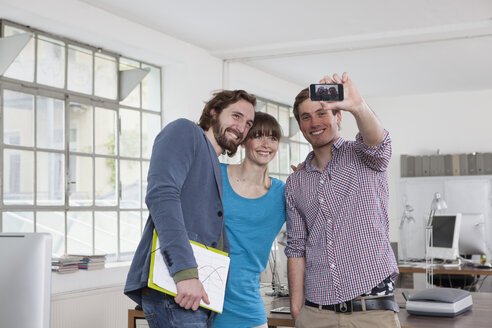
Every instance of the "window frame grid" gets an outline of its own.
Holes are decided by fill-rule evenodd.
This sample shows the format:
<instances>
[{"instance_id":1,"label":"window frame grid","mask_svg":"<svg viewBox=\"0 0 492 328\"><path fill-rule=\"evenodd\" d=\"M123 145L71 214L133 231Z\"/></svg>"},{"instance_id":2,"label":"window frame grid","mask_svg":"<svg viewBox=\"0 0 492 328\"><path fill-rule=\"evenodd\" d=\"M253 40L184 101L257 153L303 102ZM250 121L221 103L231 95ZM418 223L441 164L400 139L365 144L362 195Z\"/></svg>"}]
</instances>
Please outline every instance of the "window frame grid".
<instances>
[{"instance_id":1,"label":"window frame grid","mask_svg":"<svg viewBox=\"0 0 492 328\"><path fill-rule=\"evenodd\" d=\"M143 158L143 113L158 115L161 130L163 117L162 106L162 68L155 64L125 56L80 42L16 23L5 19L0 19L0 36L4 36L6 26L24 30L28 33L32 33L34 41L34 75L33 82L25 81L0 75L0 161L2 170L0 174L0 232L3 226L3 212L33 212L33 231L37 231L37 212L64 212L64 252L67 253L68 241L68 213L72 211L81 212L91 212L92 222L92 253L96 248L96 237L95 220L96 212L116 212L117 228L116 262L121 260L121 243L120 239L121 229L120 212L131 212L140 213L140 221L138 234L141 235L145 219L144 215L148 210L145 205L145 196L142 190L144 164L148 166L151 158ZM120 62L121 57L138 62L140 68L144 65L150 66L159 70L159 111L142 108L143 102L143 91L142 82L139 83L139 106L135 107L121 104L119 100L120 94L120 80L119 76ZM27 94L34 96L34 142L33 147L25 146L5 145L4 140L3 119L4 89ZM4 149L23 150L33 151L34 160L33 171L33 205L4 205ZM65 156L64 161L65 177L63 205L37 205L37 151L61 154ZM48 97L64 101L64 118L65 138L63 150L41 148L37 147L37 96ZM65 67L63 89L36 82L39 68L38 61L38 35L63 42L65 55L64 62ZM70 206L69 200L70 178L70 156L79 156L90 157L92 162L92 204L88 206ZM70 102L80 103L92 107L92 149L90 153L70 151ZM68 53L70 44L91 51L92 61L92 94L82 93L68 89L68 68L69 62ZM115 160L116 164L115 181L117 185L116 192L116 206L96 206L95 189L96 177L94 173L96 169L95 164L96 158L110 158ZM96 141L95 136L96 132L95 123L96 107L114 110L116 115L115 148L115 155L101 154L96 153L95 145ZM120 145L121 123L120 108L134 110L139 113L140 121L139 127L140 143L139 157L120 156ZM107 98L95 95L96 63L96 52L114 58L117 71L116 99ZM120 208L122 192L120 160L130 160L139 163L140 193L138 208Z\"/></svg>"}]
</instances>

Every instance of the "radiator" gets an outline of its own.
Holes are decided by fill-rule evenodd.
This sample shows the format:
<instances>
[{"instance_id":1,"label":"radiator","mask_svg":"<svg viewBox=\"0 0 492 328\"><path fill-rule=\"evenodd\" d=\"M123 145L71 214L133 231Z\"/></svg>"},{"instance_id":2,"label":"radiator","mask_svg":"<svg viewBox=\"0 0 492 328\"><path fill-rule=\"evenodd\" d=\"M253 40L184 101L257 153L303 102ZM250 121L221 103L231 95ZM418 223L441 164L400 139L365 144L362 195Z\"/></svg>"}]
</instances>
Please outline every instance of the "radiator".
<instances>
[{"instance_id":1,"label":"radiator","mask_svg":"<svg viewBox=\"0 0 492 328\"><path fill-rule=\"evenodd\" d=\"M58 294L52 295L51 302L51 328L85 328L89 327L94 328L120 328L128 326L128 309L135 307L135 303L123 294L123 285L119 286Z\"/></svg>"}]
</instances>

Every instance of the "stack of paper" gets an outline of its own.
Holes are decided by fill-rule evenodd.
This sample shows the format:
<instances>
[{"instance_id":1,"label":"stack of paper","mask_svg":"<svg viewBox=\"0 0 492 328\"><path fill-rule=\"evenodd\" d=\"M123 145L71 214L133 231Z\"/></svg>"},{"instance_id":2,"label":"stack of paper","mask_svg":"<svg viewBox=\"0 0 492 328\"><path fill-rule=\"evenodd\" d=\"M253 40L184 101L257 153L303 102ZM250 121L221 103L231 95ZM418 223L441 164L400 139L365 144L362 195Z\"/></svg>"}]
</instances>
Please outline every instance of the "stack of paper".
<instances>
[{"instance_id":1,"label":"stack of paper","mask_svg":"<svg viewBox=\"0 0 492 328\"><path fill-rule=\"evenodd\" d=\"M81 256L81 261L78 266L79 269L84 270L91 270L102 269L105 267L106 255L106 254L91 255L87 255L82 254L77 256Z\"/></svg>"},{"instance_id":2,"label":"stack of paper","mask_svg":"<svg viewBox=\"0 0 492 328\"><path fill-rule=\"evenodd\" d=\"M55 272L62 273L66 273L75 272L79 270L79 266L81 262L82 258L78 256L66 256L62 257L52 258L52 271Z\"/></svg>"}]
</instances>

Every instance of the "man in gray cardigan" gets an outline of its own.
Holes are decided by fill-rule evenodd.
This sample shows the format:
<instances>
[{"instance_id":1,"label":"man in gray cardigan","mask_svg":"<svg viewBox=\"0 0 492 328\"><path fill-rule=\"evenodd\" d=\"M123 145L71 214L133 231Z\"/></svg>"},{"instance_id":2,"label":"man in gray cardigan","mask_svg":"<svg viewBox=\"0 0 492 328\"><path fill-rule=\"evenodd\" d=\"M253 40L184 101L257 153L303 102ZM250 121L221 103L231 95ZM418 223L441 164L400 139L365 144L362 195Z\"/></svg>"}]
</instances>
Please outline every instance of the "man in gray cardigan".
<instances>
[{"instance_id":1,"label":"man in gray cardigan","mask_svg":"<svg viewBox=\"0 0 492 328\"><path fill-rule=\"evenodd\" d=\"M199 306L201 300L208 304L208 298L198 277L198 271L189 240L229 252L229 245L224 224L222 198L222 178L218 155L226 153L232 157L253 124L254 116L255 97L242 90L229 91L225 90L214 94L213 98L205 105L198 125L186 119L179 119L168 124L155 139L149 168L146 201L150 214L129 271L124 292L133 300L142 306L150 327L210 327L216 314ZM177 296L173 297L147 287L149 276L153 230L157 231L161 253L167 266L177 285Z\"/></svg>"}]
</instances>

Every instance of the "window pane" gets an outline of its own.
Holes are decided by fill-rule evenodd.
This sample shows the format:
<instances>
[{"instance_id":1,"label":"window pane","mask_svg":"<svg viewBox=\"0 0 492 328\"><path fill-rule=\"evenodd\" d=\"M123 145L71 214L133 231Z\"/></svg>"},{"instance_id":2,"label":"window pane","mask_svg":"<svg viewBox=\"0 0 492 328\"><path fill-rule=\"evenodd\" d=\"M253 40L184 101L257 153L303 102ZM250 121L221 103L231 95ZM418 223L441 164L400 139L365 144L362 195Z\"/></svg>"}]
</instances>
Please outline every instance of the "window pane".
<instances>
[{"instance_id":1,"label":"window pane","mask_svg":"<svg viewBox=\"0 0 492 328\"><path fill-rule=\"evenodd\" d=\"M117 244L117 212L95 212L95 254L108 254L107 260L113 260L116 258Z\"/></svg>"},{"instance_id":2,"label":"window pane","mask_svg":"<svg viewBox=\"0 0 492 328\"><path fill-rule=\"evenodd\" d=\"M19 54L14 61L8 68L4 75L4 76L16 79L32 82L34 81L34 72L35 44L34 39L32 36L30 40L24 48ZM11 26L5 25L4 32L4 37L20 34L26 33L26 31L21 29L16 28Z\"/></svg>"},{"instance_id":3,"label":"window pane","mask_svg":"<svg viewBox=\"0 0 492 328\"><path fill-rule=\"evenodd\" d=\"M101 206L117 206L117 196L116 173L116 160L108 158L95 158L95 201L96 205Z\"/></svg>"},{"instance_id":4,"label":"window pane","mask_svg":"<svg viewBox=\"0 0 492 328\"><path fill-rule=\"evenodd\" d=\"M264 101L258 100L257 99L256 110L256 111L265 112L266 112L266 103Z\"/></svg>"},{"instance_id":5,"label":"window pane","mask_svg":"<svg viewBox=\"0 0 492 328\"><path fill-rule=\"evenodd\" d=\"M305 158L300 158L300 147L299 143L292 142L291 144L290 142L290 156L291 156L290 160L290 164L293 165L297 166L299 163L303 162Z\"/></svg>"},{"instance_id":6,"label":"window pane","mask_svg":"<svg viewBox=\"0 0 492 328\"><path fill-rule=\"evenodd\" d=\"M2 232L34 232L34 212L4 212L3 217Z\"/></svg>"},{"instance_id":7,"label":"window pane","mask_svg":"<svg viewBox=\"0 0 492 328\"><path fill-rule=\"evenodd\" d=\"M70 156L69 169L69 206L89 206L93 204L93 162L91 157L75 156Z\"/></svg>"},{"instance_id":8,"label":"window pane","mask_svg":"<svg viewBox=\"0 0 492 328\"><path fill-rule=\"evenodd\" d=\"M64 149L64 123L65 125L64 116L64 101L56 99L37 96L37 110L37 147L44 148L60 149L60 150Z\"/></svg>"},{"instance_id":9,"label":"window pane","mask_svg":"<svg viewBox=\"0 0 492 328\"><path fill-rule=\"evenodd\" d=\"M145 202L145 198L147 191L147 179L150 162L148 161L142 161L142 178L141 182L142 194L142 208L147 209L146 203Z\"/></svg>"},{"instance_id":10,"label":"window pane","mask_svg":"<svg viewBox=\"0 0 492 328\"><path fill-rule=\"evenodd\" d=\"M279 172L289 174L290 172L289 148L289 145L286 143L280 143L279 146L279 150L277 156L275 156L279 158L279 168L280 168Z\"/></svg>"},{"instance_id":11,"label":"window pane","mask_svg":"<svg viewBox=\"0 0 492 328\"><path fill-rule=\"evenodd\" d=\"M67 213L67 254L92 254L92 235L93 227L92 212L73 212L71 211Z\"/></svg>"},{"instance_id":12,"label":"window pane","mask_svg":"<svg viewBox=\"0 0 492 328\"><path fill-rule=\"evenodd\" d=\"M274 173L278 173L279 171L279 166L278 162L279 156L277 155L268 165L268 169L272 174Z\"/></svg>"},{"instance_id":13,"label":"window pane","mask_svg":"<svg viewBox=\"0 0 492 328\"><path fill-rule=\"evenodd\" d=\"M241 147L239 147L239 149L238 153L240 154L240 158L238 162L236 163L240 163L245 157L245 148ZM236 155L237 157L237 154Z\"/></svg>"},{"instance_id":14,"label":"window pane","mask_svg":"<svg viewBox=\"0 0 492 328\"><path fill-rule=\"evenodd\" d=\"M298 131L290 138L289 138L290 140L298 142L300 141L301 133L302 132Z\"/></svg>"},{"instance_id":15,"label":"window pane","mask_svg":"<svg viewBox=\"0 0 492 328\"><path fill-rule=\"evenodd\" d=\"M310 149L308 145L304 144L300 144L300 157L301 161L304 161L306 158L310 151Z\"/></svg>"},{"instance_id":16,"label":"window pane","mask_svg":"<svg viewBox=\"0 0 492 328\"><path fill-rule=\"evenodd\" d=\"M36 216L37 218L37 223L36 232L49 232L52 236L53 241L53 245L52 252L57 256L62 256L65 252L65 225L64 212L37 212Z\"/></svg>"},{"instance_id":17,"label":"window pane","mask_svg":"<svg viewBox=\"0 0 492 328\"><path fill-rule=\"evenodd\" d=\"M4 171L3 191L5 204L33 204L34 186L34 153L30 151L25 151L5 149L4 152L4 161L3 165Z\"/></svg>"},{"instance_id":18,"label":"window pane","mask_svg":"<svg viewBox=\"0 0 492 328\"><path fill-rule=\"evenodd\" d=\"M281 125L283 137L286 139L288 138L290 132L289 125L289 109L285 107L279 107L279 115L278 120L280 125Z\"/></svg>"},{"instance_id":19,"label":"window pane","mask_svg":"<svg viewBox=\"0 0 492 328\"><path fill-rule=\"evenodd\" d=\"M116 99L117 95L117 65L116 58L114 57L96 53L95 56L95 95L98 96L112 99Z\"/></svg>"},{"instance_id":20,"label":"window pane","mask_svg":"<svg viewBox=\"0 0 492 328\"><path fill-rule=\"evenodd\" d=\"M136 157L140 157L140 112L133 110L120 109L121 126L120 137L120 156Z\"/></svg>"},{"instance_id":21,"label":"window pane","mask_svg":"<svg viewBox=\"0 0 492 328\"><path fill-rule=\"evenodd\" d=\"M140 240L141 236L141 215L140 211L120 211L120 254L122 255L122 259L125 258L130 258L135 251Z\"/></svg>"},{"instance_id":22,"label":"window pane","mask_svg":"<svg viewBox=\"0 0 492 328\"><path fill-rule=\"evenodd\" d=\"M70 103L70 110L69 114L70 120L69 145L70 151L92 153L93 135L93 123L93 114L92 116L93 107L76 103Z\"/></svg>"},{"instance_id":23,"label":"window pane","mask_svg":"<svg viewBox=\"0 0 492 328\"><path fill-rule=\"evenodd\" d=\"M65 189L65 171L64 154L43 152L37 152L37 205L64 205Z\"/></svg>"},{"instance_id":24,"label":"window pane","mask_svg":"<svg viewBox=\"0 0 492 328\"><path fill-rule=\"evenodd\" d=\"M146 113L142 113L142 158L150 158L154 140L157 135L161 129L161 125L160 121L161 119L159 115L148 114Z\"/></svg>"},{"instance_id":25,"label":"window pane","mask_svg":"<svg viewBox=\"0 0 492 328\"><path fill-rule=\"evenodd\" d=\"M4 143L9 145L34 146L34 98L32 95L5 90L4 93L4 115Z\"/></svg>"},{"instance_id":26,"label":"window pane","mask_svg":"<svg viewBox=\"0 0 492 328\"><path fill-rule=\"evenodd\" d=\"M161 86L161 72L159 68L147 65L142 65L142 68L150 68L150 71L146 77L142 81L142 108L160 112L161 108L161 92L160 94Z\"/></svg>"},{"instance_id":27,"label":"window pane","mask_svg":"<svg viewBox=\"0 0 492 328\"><path fill-rule=\"evenodd\" d=\"M277 105L276 105L269 103L267 105L267 113L271 115L277 119L278 119L278 109Z\"/></svg>"},{"instance_id":28,"label":"window pane","mask_svg":"<svg viewBox=\"0 0 492 328\"><path fill-rule=\"evenodd\" d=\"M123 105L140 108L140 88L141 84L139 84L127 97L120 102ZM140 64L139 62L124 58L120 58L120 65L119 70L122 71L131 69L140 68Z\"/></svg>"},{"instance_id":29,"label":"window pane","mask_svg":"<svg viewBox=\"0 0 492 328\"><path fill-rule=\"evenodd\" d=\"M102 154L115 155L116 153L115 141L116 131L116 112L112 110L96 107L95 110L95 149L96 153Z\"/></svg>"},{"instance_id":30,"label":"window pane","mask_svg":"<svg viewBox=\"0 0 492 328\"><path fill-rule=\"evenodd\" d=\"M93 58L92 51L84 48L69 45L68 54L68 81L67 86L69 90L71 90L87 94L92 94L93 66Z\"/></svg>"},{"instance_id":31,"label":"window pane","mask_svg":"<svg viewBox=\"0 0 492 328\"><path fill-rule=\"evenodd\" d=\"M142 233L149 216L149 211L143 210L142 213L142 223L140 232Z\"/></svg>"},{"instance_id":32,"label":"window pane","mask_svg":"<svg viewBox=\"0 0 492 328\"><path fill-rule=\"evenodd\" d=\"M132 208L136 209L140 208L140 193L141 189L140 182L140 163L137 161L120 160L120 167L121 193L120 208Z\"/></svg>"},{"instance_id":33,"label":"window pane","mask_svg":"<svg viewBox=\"0 0 492 328\"><path fill-rule=\"evenodd\" d=\"M38 36L37 70L37 82L43 84L59 88L65 88L65 45L63 42L42 36Z\"/></svg>"}]
</instances>

